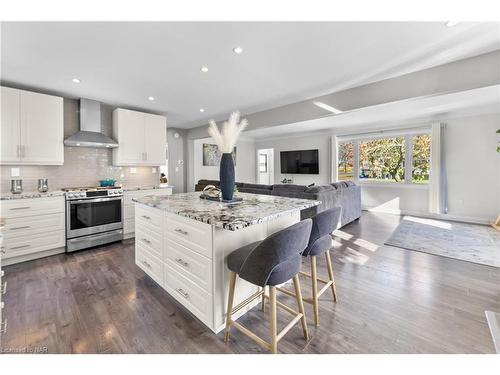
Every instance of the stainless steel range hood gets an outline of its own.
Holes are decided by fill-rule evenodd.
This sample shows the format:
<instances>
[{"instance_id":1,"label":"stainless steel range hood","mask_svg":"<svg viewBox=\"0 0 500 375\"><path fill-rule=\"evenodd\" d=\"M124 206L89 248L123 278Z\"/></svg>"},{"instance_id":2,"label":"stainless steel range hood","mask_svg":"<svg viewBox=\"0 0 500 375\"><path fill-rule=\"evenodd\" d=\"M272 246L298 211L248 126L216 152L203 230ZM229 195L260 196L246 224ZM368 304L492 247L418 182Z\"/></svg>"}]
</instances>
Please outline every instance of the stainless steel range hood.
<instances>
[{"instance_id":1,"label":"stainless steel range hood","mask_svg":"<svg viewBox=\"0 0 500 375\"><path fill-rule=\"evenodd\" d=\"M64 146L82 147L103 148L109 148L118 147L118 143L111 138L103 134L101 128L101 104L98 102L93 100L81 98L80 101L80 131L72 135L64 140Z\"/></svg>"}]
</instances>

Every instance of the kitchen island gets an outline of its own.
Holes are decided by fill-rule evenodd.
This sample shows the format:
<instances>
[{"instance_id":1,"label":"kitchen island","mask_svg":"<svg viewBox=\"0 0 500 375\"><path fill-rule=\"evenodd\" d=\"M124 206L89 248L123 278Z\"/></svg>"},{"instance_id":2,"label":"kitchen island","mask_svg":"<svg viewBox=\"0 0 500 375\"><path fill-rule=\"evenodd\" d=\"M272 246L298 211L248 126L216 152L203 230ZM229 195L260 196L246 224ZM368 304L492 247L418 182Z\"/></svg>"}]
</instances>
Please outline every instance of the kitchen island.
<instances>
[{"instance_id":1,"label":"kitchen island","mask_svg":"<svg viewBox=\"0 0 500 375\"><path fill-rule=\"evenodd\" d=\"M241 202L229 204L201 199L199 192L182 194L148 196L136 199L135 218L136 237L135 248L135 260L137 265L209 328L216 333L224 328L228 270L226 266L226 256L240 247L265 238L271 234L300 221L300 210L319 205L319 201L262 195L239 193L238 196L244 198ZM258 287L239 279L236 287L234 304L236 305L258 291ZM242 315L256 304L258 300L233 315L234 319Z\"/></svg>"}]
</instances>

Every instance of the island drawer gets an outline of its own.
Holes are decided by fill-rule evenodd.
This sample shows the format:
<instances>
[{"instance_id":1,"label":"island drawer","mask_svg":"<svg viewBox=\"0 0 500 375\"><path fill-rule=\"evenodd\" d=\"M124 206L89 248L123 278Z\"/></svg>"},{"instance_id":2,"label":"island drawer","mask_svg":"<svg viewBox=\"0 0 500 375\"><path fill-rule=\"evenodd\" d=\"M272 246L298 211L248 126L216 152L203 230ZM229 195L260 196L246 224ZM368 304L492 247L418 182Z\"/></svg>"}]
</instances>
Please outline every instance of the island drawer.
<instances>
[{"instance_id":1,"label":"island drawer","mask_svg":"<svg viewBox=\"0 0 500 375\"><path fill-rule=\"evenodd\" d=\"M0 202L0 216L5 219L17 217L21 217L55 213L65 213L65 200L63 196L53 197L26 199L4 200Z\"/></svg>"},{"instance_id":2,"label":"island drawer","mask_svg":"<svg viewBox=\"0 0 500 375\"><path fill-rule=\"evenodd\" d=\"M212 326L213 309L212 308L212 296L206 292L194 283L179 273L167 263L165 266L165 285L168 292L178 301L190 311L199 319L208 326Z\"/></svg>"},{"instance_id":3,"label":"island drawer","mask_svg":"<svg viewBox=\"0 0 500 375\"><path fill-rule=\"evenodd\" d=\"M166 235L167 239L178 243L189 249L209 258L212 258L212 229L210 225L197 222L194 220L181 217L177 215L167 215L166 228Z\"/></svg>"},{"instance_id":4,"label":"island drawer","mask_svg":"<svg viewBox=\"0 0 500 375\"><path fill-rule=\"evenodd\" d=\"M151 230L149 226L144 225L140 225L137 229L135 235L135 241L140 244L158 258L163 260L162 252L163 245L163 241L162 234L158 232Z\"/></svg>"},{"instance_id":5,"label":"island drawer","mask_svg":"<svg viewBox=\"0 0 500 375\"><path fill-rule=\"evenodd\" d=\"M190 280L207 292L212 294L212 260L205 257L187 248L180 244L170 240L167 240L166 253L166 260L169 265Z\"/></svg>"},{"instance_id":6,"label":"island drawer","mask_svg":"<svg viewBox=\"0 0 500 375\"><path fill-rule=\"evenodd\" d=\"M10 218L5 221L5 226L3 229L3 234L6 241L11 238L37 234L43 234L48 232L60 230L65 231L65 215L62 213L51 214Z\"/></svg>"},{"instance_id":7,"label":"island drawer","mask_svg":"<svg viewBox=\"0 0 500 375\"><path fill-rule=\"evenodd\" d=\"M162 261L153 255L140 244L136 244L135 251L135 255L136 265L140 268L154 280L159 284L163 286L163 271L164 265Z\"/></svg>"},{"instance_id":8,"label":"island drawer","mask_svg":"<svg viewBox=\"0 0 500 375\"><path fill-rule=\"evenodd\" d=\"M164 211L159 209L145 206L136 203L135 211L136 223L136 232L139 228L139 224L145 224L154 227L151 229L161 232L162 228L163 218Z\"/></svg>"}]
</instances>

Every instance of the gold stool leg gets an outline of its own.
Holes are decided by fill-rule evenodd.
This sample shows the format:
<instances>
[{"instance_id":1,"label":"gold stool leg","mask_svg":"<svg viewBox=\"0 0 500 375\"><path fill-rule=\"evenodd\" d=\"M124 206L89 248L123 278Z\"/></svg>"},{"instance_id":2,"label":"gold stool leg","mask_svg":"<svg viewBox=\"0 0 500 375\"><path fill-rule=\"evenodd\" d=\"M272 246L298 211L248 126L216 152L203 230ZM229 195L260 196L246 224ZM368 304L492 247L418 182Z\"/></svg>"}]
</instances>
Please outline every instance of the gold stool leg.
<instances>
[{"instance_id":1,"label":"gold stool leg","mask_svg":"<svg viewBox=\"0 0 500 375\"><path fill-rule=\"evenodd\" d=\"M261 311L264 312L265 312L265 303L266 299L265 292L265 285L262 289L263 295L262 293L261 302Z\"/></svg>"},{"instance_id":2,"label":"gold stool leg","mask_svg":"<svg viewBox=\"0 0 500 375\"><path fill-rule=\"evenodd\" d=\"M296 298L300 314L301 312L302 314L301 323L302 325L304 337L307 340L309 340L307 325L304 306L302 297L301 292L300 283L298 275L296 275L293 279L294 286Z\"/></svg>"},{"instance_id":3,"label":"gold stool leg","mask_svg":"<svg viewBox=\"0 0 500 375\"><path fill-rule=\"evenodd\" d=\"M329 250L325 252L326 257L327 267L330 281L332 281L332 283L331 287L333 295L334 302L337 302L337 295L336 288L333 271L332 263L330 254Z\"/></svg>"},{"instance_id":4,"label":"gold stool leg","mask_svg":"<svg viewBox=\"0 0 500 375\"><path fill-rule=\"evenodd\" d=\"M270 350L273 354L277 354L277 326L276 303L276 286L269 286L269 298L270 320L270 335L271 341L270 346Z\"/></svg>"},{"instance_id":5,"label":"gold stool leg","mask_svg":"<svg viewBox=\"0 0 500 375\"><path fill-rule=\"evenodd\" d=\"M237 274L236 273L231 271L229 275L229 283L228 300L227 305L226 324L224 334L224 340L226 343L229 339L229 334L231 323L231 317L233 306L234 293L235 289L236 278Z\"/></svg>"},{"instance_id":6,"label":"gold stool leg","mask_svg":"<svg viewBox=\"0 0 500 375\"><path fill-rule=\"evenodd\" d=\"M311 263L312 291L314 318L314 322L317 327L319 324L319 306L317 284L317 275L316 260L316 256L311 256Z\"/></svg>"}]
</instances>

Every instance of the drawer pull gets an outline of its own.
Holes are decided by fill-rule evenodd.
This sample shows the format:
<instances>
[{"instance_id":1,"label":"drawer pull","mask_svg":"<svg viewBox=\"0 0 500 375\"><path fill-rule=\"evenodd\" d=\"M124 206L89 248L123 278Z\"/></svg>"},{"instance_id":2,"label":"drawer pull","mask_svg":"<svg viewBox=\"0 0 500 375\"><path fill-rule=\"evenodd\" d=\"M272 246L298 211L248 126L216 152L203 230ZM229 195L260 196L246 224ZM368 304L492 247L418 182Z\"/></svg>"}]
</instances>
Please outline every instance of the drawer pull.
<instances>
[{"instance_id":1,"label":"drawer pull","mask_svg":"<svg viewBox=\"0 0 500 375\"><path fill-rule=\"evenodd\" d=\"M20 227L16 227L10 229L12 230L16 230L25 229L32 228L29 226L22 226Z\"/></svg>"},{"instance_id":2,"label":"drawer pull","mask_svg":"<svg viewBox=\"0 0 500 375\"><path fill-rule=\"evenodd\" d=\"M145 238L142 238L142 241L148 244L151 244L151 241Z\"/></svg>"},{"instance_id":3,"label":"drawer pull","mask_svg":"<svg viewBox=\"0 0 500 375\"><path fill-rule=\"evenodd\" d=\"M151 265L146 261L141 262L146 266L146 267L151 269Z\"/></svg>"},{"instance_id":4,"label":"drawer pull","mask_svg":"<svg viewBox=\"0 0 500 375\"><path fill-rule=\"evenodd\" d=\"M184 235L188 235L188 232L178 228L174 230L176 231L174 232L177 232Z\"/></svg>"},{"instance_id":5,"label":"drawer pull","mask_svg":"<svg viewBox=\"0 0 500 375\"><path fill-rule=\"evenodd\" d=\"M24 245L13 247L10 249L12 250L24 248L30 247L30 245L28 244L26 245Z\"/></svg>"},{"instance_id":6,"label":"drawer pull","mask_svg":"<svg viewBox=\"0 0 500 375\"><path fill-rule=\"evenodd\" d=\"M177 291L177 292L181 294L184 298L188 299L189 298L189 294L187 292L183 291L184 290L180 288L175 290Z\"/></svg>"},{"instance_id":7,"label":"drawer pull","mask_svg":"<svg viewBox=\"0 0 500 375\"><path fill-rule=\"evenodd\" d=\"M1 289L0 294L4 295L6 294L7 286L7 281L4 281L4 282Z\"/></svg>"},{"instance_id":8,"label":"drawer pull","mask_svg":"<svg viewBox=\"0 0 500 375\"><path fill-rule=\"evenodd\" d=\"M142 215L142 217L148 220L151 220L151 217L146 215Z\"/></svg>"},{"instance_id":9,"label":"drawer pull","mask_svg":"<svg viewBox=\"0 0 500 375\"><path fill-rule=\"evenodd\" d=\"M26 207L18 207L10 208L10 210L20 210L29 209L32 207L28 206L24 206Z\"/></svg>"},{"instance_id":10,"label":"drawer pull","mask_svg":"<svg viewBox=\"0 0 500 375\"><path fill-rule=\"evenodd\" d=\"M0 323L0 333L5 334L7 331L7 324L8 322L6 318L5 321Z\"/></svg>"},{"instance_id":11,"label":"drawer pull","mask_svg":"<svg viewBox=\"0 0 500 375\"><path fill-rule=\"evenodd\" d=\"M184 267L188 267L189 265L189 263L184 261L183 259L179 258L178 258L174 260L176 261L176 262L184 266Z\"/></svg>"},{"instance_id":12,"label":"drawer pull","mask_svg":"<svg viewBox=\"0 0 500 375\"><path fill-rule=\"evenodd\" d=\"M0 252L1 254L5 254L6 252L6 251L5 247L1 246L3 247L0 247Z\"/></svg>"}]
</instances>

